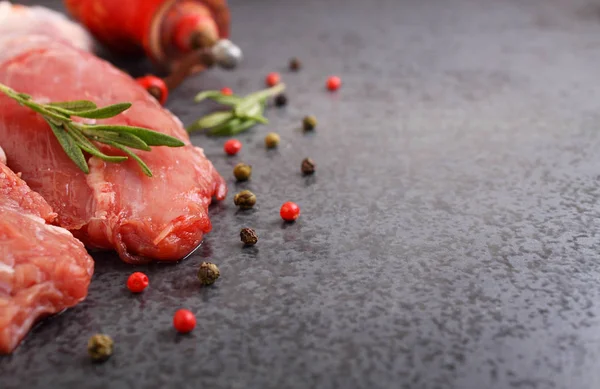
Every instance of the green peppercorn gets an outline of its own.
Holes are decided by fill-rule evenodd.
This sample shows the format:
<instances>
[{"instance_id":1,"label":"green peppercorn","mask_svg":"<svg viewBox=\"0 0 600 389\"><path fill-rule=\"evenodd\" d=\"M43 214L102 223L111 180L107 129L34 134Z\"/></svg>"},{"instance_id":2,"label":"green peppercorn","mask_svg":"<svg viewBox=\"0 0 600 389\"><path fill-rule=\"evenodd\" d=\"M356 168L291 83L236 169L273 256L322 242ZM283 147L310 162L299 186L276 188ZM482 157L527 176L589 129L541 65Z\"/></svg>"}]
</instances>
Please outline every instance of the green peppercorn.
<instances>
[{"instance_id":1,"label":"green peppercorn","mask_svg":"<svg viewBox=\"0 0 600 389\"><path fill-rule=\"evenodd\" d=\"M268 148L274 148L278 146L280 142L280 136L276 133L271 132L270 134L269 132L265 138L265 146Z\"/></svg>"},{"instance_id":2,"label":"green peppercorn","mask_svg":"<svg viewBox=\"0 0 600 389\"><path fill-rule=\"evenodd\" d=\"M105 361L112 355L113 349L113 341L110 336L103 334L96 334L89 339L87 349L88 353L92 360L99 362Z\"/></svg>"},{"instance_id":3,"label":"green peppercorn","mask_svg":"<svg viewBox=\"0 0 600 389\"><path fill-rule=\"evenodd\" d=\"M286 95L284 94L280 94L276 96L274 102L275 102L275 106L280 107L287 105L288 99Z\"/></svg>"},{"instance_id":4,"label":"green peppercorn","mask_svg":"<svg viewBox=\"0 0 600 389\"><path fill-rule=\"evenodd\" d=\"M305 158L302 162L301 166L301 170L304 175L310 175L314 173L315 171L316 166L314 162L311 158Z\"/></svg>"},{"instance_id":5,"label":"green peppercorn","mask_svg":"<svg viewBox=\"0 0 600 389\"><path fill-rule=\"evenodd\" d=\"M242 190L234 196L234 204L238 206L242 209L249 209L253 207L255 205L256 201L256 197L251 191L247 190Z\"/></svg>"},{"instance_id":6,"label":"green peppercorn","mask_svg":"<svg viewBox=\"0 0 600 389\"><path fill-rule=\"evenodd\" d=\"M317 125L317 121L315 117L311 115L309 116L304 117L303 122L303 127L305 131L309 131L314 129Z\"/></svg>"},{"instance_id":7,"label":"green peppercorn","mask_svg":"<svg viewBox=\"0 0 600 389\"><path fill-rule=\"evenodd\" d=\"M197 275L202 285L207 285L205 286L212 285L220 276L220 272L218 268L214 263L208 262L202 262Z\"/></svg>"},{"instance_id":8,"label":"green peppercorn","mask_svg":"<svg viewBox=\"0 0 600 389\"><path fill-rule=\"evenodd\" d=\"M301 63L299 59L294 57L295 58L291 58L289 63L289 67L291 71L296 71L300 70L301 66Z\"/></svg>"},{"instance_id":9,"label":"green peppercorn","mask_svg":"<svg viewBox=\"0 0 600 389\"><path fill-rule=\"evenodd\" d=\"M250 246L256 244L258 240L258 237L254 229L248 228L243 228L240 232L240 238L242 242L246 245Z\"/></svg>"},{"instance_id":10,"label":"green peppercorn","mask_svg":"<svg viewBox=\"0 0 600 389\"><path fill-rule=\"evenodd\" d=\"M250 177L252 172L252 168L251 166L244 163L238 163L234 168L233 173L235 177L238 181L247 181Z\"/></svg>"}]
</instances>

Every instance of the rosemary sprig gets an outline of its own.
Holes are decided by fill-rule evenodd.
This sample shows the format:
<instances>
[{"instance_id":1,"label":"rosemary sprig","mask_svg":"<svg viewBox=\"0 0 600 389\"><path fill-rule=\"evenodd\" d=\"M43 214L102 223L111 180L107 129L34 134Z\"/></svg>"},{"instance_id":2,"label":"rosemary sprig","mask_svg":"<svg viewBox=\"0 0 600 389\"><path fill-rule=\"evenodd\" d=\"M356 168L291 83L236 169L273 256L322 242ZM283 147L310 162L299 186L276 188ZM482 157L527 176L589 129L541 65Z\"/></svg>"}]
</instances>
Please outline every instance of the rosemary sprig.
<instances>
[{"instance_id":1,"label":"rosemary sprig","mask_svg":"<svg viewBox=\"0 0 600 389\"><path fill-rule=\"evenodd\" d=\"M260 123L264 124L268 123L268 119L263 115L266 105L266 100L270 97L274 96L282 92L285 88L285 84L279 84L273 87L250 94L244 97L233 95L225 95L217 90L212 90L201 92L195 98L196 103L208 99L212 100L220 104L230 107L230 109L225 111L217 111L209 114L199 119L186 129L190 132L200 130L207 130L209 135L215 135L219 136L232 135L242 132Z\"/></svg>"},{"instance_id":2,"label":"rosemary sprig","mask_svg":"<svg viewBox=\"0 0 600 389\"><path fill-rule=\"evenodd\" d=\"M85 173L89 174L89 167L83 151L109 162L116 163L125 161L131 156L138 164L144 173L151 178L152 172L139 156L133 153L130 149L137 149L147 151L151 150L150 146L182 147L184 143L178 139L155 131L139 127L120 125L87 124L73 121L71 117L77 117L93 119L102 119L111 118L123 112L131 107L131 103L119 103L99 108L93 101L81 100L43 104L35 102L30 95L18 92L0 82L0 91L20 104L27 107L40 114L50 127L65 152L74 163ZM129 156L113 156L103 153L94 142L104 144L122 151Z\"/></svg>"}]
</instances>

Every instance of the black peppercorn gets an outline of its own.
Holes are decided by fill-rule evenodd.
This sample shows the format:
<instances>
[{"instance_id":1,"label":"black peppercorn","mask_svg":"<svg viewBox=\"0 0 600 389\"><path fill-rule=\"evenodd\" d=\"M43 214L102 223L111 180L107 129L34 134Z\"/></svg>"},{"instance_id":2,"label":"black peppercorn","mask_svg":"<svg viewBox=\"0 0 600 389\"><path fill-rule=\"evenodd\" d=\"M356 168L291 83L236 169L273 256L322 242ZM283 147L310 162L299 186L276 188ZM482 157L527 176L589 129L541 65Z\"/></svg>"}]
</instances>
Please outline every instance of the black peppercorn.
<instances>
[{"instance_id":1,"label":"black peppercorn","mask_svg":"<svg viewBox=\"0 0 600 389\"><path fill-rule=\"evenodd\" d=\"M248 228L243 228L240 232L240 238L243 243L248 246L257 244L258 238L258 237L254 229Z\"/></svg>"},{"instance_id":2,"label":"black peppercorn","mask_svg":"<svg viewBox=\"0 0 600 389\"><path fill-rule=\"evenodd\" d=\"M251 166L244 163L238 163L234 168L233 173L235 177L238 181L247 181L250 177L252 172L252 168Z\"/></svg>"},{"instance_id":3,"label":"black peppercorn","mask_svg":"<svg viewBox=\"0 0 600 389\"><path fill-rule=\"evenodd\" d=\"M106 360L112 355L113 349L113 341L110 336L102 334L96 334L89 339L87 349L89 355L93 361L101 362Z\"/></svg>"},{"instance_id":4,"label":"black peppercorn","mask_svg":"<svg viewBox=\"0 0 600 389\"><path fill-rule=\"evenodd\" d=\"M286 95L284 94L280 94L276 96L274 101L276 106L278 107L282 107L286 105L287 105L288 99Z\"/></svg>"},{"instance_id":5,"label":"black peppercorn","mask_svg":"<svg viewBox=\"0 0 600 389\"><path fill-rule=\"evenodd\" d=\"M290 70L292 71L296 71L300 70L301 66L301 61L300 63L299 59L294 57L295 58L290 59L289 66Z\"/></svg>"},{"instance_id":6,"label":"black peppercorn","mask_svg":"<svg viewBox=\"0 0 600 389\"><path fill-rule=\"evenodd\" d=\"M220 276L220 272L218 268L214 263L208 262L202 262L197 275L202 285L212 285Z\"/></svg>"},{"instance_id":7,"label":"black peppercorn","mask_svg":"<svg viewBox=\"0 0 600 389\"><path fill-rule=\"evenodd\" d=\"M310 175L314 173L315 172L315 168L316 166L314 162L311 158L305 158L302 162L301 166L301 170L304 175Z\"/></svg>"},{"instance_id":8,"label":"black peppercorn","mask_svg":"<svg viewBox=\"0 0 600 389\"><path fill-rule=\"evenodd\" d=\"M238 206L242 209L249 209L253 207L255 205L256 201L256 197L251 191L247 190L242 190L234 196L234 204Z\"/></svg>"},{"instance_id":9,"label":"black peppercorn","mask_svg":"<svg viewBox=\"0 0 600 389\"><path fill-rule=\"evenodd\" d=\"M315 117L313 116L305 116L303 120L303 127L305 131L309 131L314 129L316 127L317 123L317 121Z\"/></svg>"}]
</instances>

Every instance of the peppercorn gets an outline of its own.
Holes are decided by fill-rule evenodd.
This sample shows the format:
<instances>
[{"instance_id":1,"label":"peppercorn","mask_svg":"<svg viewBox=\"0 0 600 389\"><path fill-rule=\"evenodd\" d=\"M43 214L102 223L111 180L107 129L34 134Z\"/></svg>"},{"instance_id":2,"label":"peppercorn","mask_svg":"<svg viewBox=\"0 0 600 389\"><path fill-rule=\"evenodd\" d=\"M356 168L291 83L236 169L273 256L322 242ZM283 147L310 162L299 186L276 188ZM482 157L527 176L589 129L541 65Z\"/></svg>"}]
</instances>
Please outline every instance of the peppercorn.
<instances>
[{"instance_id":1,"label":"peppercorn","mask_svg":"<svg viewBox=\"0 0 600 389\"><path fill-rule=\"evenodd\" d=\"M265 138L265 146L268 148L273 148L277 147L280 142L280 136L276 133L271 132L270 134L269 132Z\"/></svg>"},{"instance_id":2,"label":"peppercorn","mask_svg":"<svg viewBox=\"0 0 600 389\"><path fill-rule=\"evenodd\" d=\"M254 229L248 228L243 228L240 232L240 236L241 240L244 244L250 246L250 245L254 245L258 242L258 237Z\"/></svg>"},{"instance_id":3,"label":"peppercorn","mask_svg":"<svg viewBox=\"0 0 600 389\"><path fill-rule=\"evenodd\" d=\"M202 262L197 275L202 285L211 285L220 277L220 272L218 268L214 263L208 262Z\"/></svg>"},{"instance_id":4,"label":"peppercorn","mask_svg":"<svg viewBox=\"0 0 600 389\"><path fill-rule=\"evenodd\" d=\"M300 63L299 59L294 57L295 58L290 59L289 66L290 70L292 71L296 71L300 70L301 66L301 61Z\"/></svg>"},{"instance_id":5,"label":"peppercorn","mask_svg":"<svg viewBox=\"0 0 600 389\"><path fill-rule=\"evenodd\" d=\"M265 82L267 86L272 87L280 83L281 78L279 74L275 72L270 72L265 79Z\"/></svg>"},{"instance_id":6,"label":"peppercorn","mask_svg":"<svg viewBox=\"0 0 600 389\"><path fill-rule=\"evenodd\" d=\"M227 87L224 87L220 90L223 95L229 96L233 95L233 90L231 88Z\"/></svg>"},{"instance_id":7,"label":"peppercorn","mask_svg":"<svg viewBox=\"0 0 600 389\"><path fill-rule=\"evenodd\" d=\"M342 83L340 77L334 76L330 76L327 80L326 85L327 89L329 89L331 91L335 91L339 89L340 88Z\"/></svg>"},{"instance_id":8,"label":"peppercorn","mask_svg":"<svg viewBox=\"0 0 600 389\"><path fill-rule=\"evenodd\" d=\"M284 94L280 94L276 96L274 101L276 106L278 107L282 107L286 105L287 105L288 99L286 95Z\"/></svg>"},{"instance_id":9,"label":"peppercorn","mask_svg":"<svg viewBox=\"0 0 600 389\"><path fill-rule=\"evenodd\" d=\"M299 207L296 203L292 202L286 202L281 206L280 211L280 215L282 219L288 222L292 222L294 221L299 217L300 213L300 209Z\"/></svg>"},{"instance_id":10,"label":"peppercorn","mask_svg":"<svg viewBox=\"0 0 600 389\"><path fill-rule=\"evenodd\" d=\"M112 355L113 349L113 341L110 336L103 334L96 334L89 339L87 349L88 353L92 360L99 362L105 361Z\"/></svg>"},{"instance_id":11,"label":"peppercorn","mask_svg":"<svg viewBox=\"0 0 600 389\"><path fill-rule=\"evenodd\" d=\"M224 143L224 151L229 155L234 155L238 153L241 149L242 148L242 144L239 140L235 139L230 139Z\"/></svg>"},{"instance_id":12,"label":"peppercorn","mask_svg":"<svg viewBox=\"0 0 600 389\"><path fill-rule=\"evenodd\" d=\"M303 174L307 175L311 175L315 172L315 168L316 166L314 162L311 158L305 158L302 162L301 166L301 170Z\"/></svg>"},{"instance_id":13,"label":"peppercorn","mask_svg":"<svg viewBox=\"0 0 600 389\"><path fill-rule=\"evenodd\" d=\"M315 117L311 115L309 116L304 117L303 122L303 127L305 131L309 131L314 129L316 127L317 123L317 121Z\"/></svg>"},{"instance_id":14,"label":"peppercorn","mask_svg":"<svg viewBox=\"0 0 600 389\"><path fill-rule=\"evenodd\" d=\"M244 163L238 163L234 168L233 173L235 177L238 181L247 181L250 177L252 172L252 168L251 166Z\"/></svg>"},{"instance_id":15,"label":"peppercorn","mask_svg":"<svg viewBox=\"0 0 600 389\"><path fill-rule=\"evenodd\" d=\"M249 209L253 207L255 205L256 201L256 197L251 191L247 190L242 190L234 196L234 204L242 209Z\"/></svg>"},{"instance_id":16,"label":"peppercorn","mask_svg":"<svg viewBox=\"0 0 600 389\"><path fill-rule=\"evenodd\" d=\"M145 89L162 105L166 102L168 95L168 88L164 80L158 77L150 75L145 76L137 78L135 81Z\"/></svg>"},{"instance_id":17,"label":"peppercorn","mask_svg":"<svg viewBox=\"0 0 600 389\"><path fill-rule=\"evenodd\" d=\"M143 291L147 287L149 283L149 279L144 273L140 272L133 272L129 277L127 281L127 286L129 290L133 293L139 293Z\"/></svg>"},{"instance_id":18,"label":"peppercorn","mask_svg":"<svg viewBox=\"0 0 600 389\"><path fill-rule=\"evenodd\" d=\"M174 314L173 321L173 325L178 332L183 334L191 332L195 328L196 324L196 319L194 314L190 311L186 309L180 309Z\"/></svg>"}]
</instances>

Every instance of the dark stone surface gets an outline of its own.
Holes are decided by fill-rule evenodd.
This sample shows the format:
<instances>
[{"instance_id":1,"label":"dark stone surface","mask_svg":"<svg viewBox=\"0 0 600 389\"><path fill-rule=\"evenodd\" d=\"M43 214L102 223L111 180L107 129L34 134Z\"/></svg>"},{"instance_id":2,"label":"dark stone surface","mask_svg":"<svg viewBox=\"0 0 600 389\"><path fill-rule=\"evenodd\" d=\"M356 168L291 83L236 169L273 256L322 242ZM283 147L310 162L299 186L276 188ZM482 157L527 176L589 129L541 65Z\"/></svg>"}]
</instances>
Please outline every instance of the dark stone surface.
<instances>
[{"instance_id":1,"label":"dark stone surface","mask_svg":"<svg viewBox=\"0 0 600 389\"><path fill-rule=\"evenodd\" d=\"M246 52L246 61L236 73L213 71L193 78L173 94L169 107L187 123L205 111L191 104L192 95L201 89L228 86L243 93L258 89L268 71L280 71L289 87L289 107L268 112L271 124L240 136L245 148L237 158L226 158L221 150L223 140L194 136L231 185L227 200L210 208L214 229L196 255L181 264L138 267L149 275L152 286L140 296L132 296L123 286L132 269L110 254L97 255L97 268L87 301L35 328L13 355L0 359L0 388L222 388L226 389L387 388L597 388L600 380L600 272L598 235L600 152L600 72L600 5L594 0L321 1L232 0L233 36ZM104 365L91 365L84 350L88 337L99 330L115 337L116 354ZM183 306L197 312L198 327L190 336L176 336L171 325L172 313ZM212 288L198 288L194 273L202 259L218 263L223 276ZM259 198L255 211L237 213L231 199L239 188L250 188ZM279 206L290 199L302 206L302 217L293 225L283 225L278 215ZM253 180L243 185L233 184L231 169L238 160L254 165ZM253 226L261 237L257 247L243 249L239 240L239 229ZM298 128L303 115L316 114L320 127L307 137ZM281 133L282 143L277 151L265 151L262 137L271 130ZM316 176L305 178L299 174L300 162L310 155L318 165ZM333 95L323 89L327 75L340 74L345 86ZM305 67L296 75L285 71L290 56L301 57Z\"/></svg>"}]
</instances>

